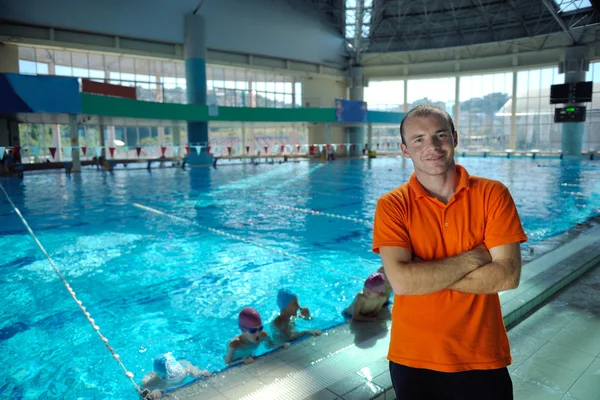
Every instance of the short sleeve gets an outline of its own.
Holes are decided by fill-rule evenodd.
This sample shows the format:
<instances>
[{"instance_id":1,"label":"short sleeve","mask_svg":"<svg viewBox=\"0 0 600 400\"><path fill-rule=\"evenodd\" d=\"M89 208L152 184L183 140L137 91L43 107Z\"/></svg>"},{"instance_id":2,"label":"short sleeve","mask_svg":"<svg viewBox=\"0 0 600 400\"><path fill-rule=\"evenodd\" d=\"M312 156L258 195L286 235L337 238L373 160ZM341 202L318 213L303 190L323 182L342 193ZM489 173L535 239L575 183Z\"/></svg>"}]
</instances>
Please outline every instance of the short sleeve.
<instances>
[{"instance_id":1,"label":"short sleeve","mask_svg":"<svg viewBox=\"0 0 600 400\"><path fill-rule=\"evenodd\" d=\"M498 246L517 242L522 243L528 240L521 223L516 206L508 189L503 184L494 185L488 203L489 204L486 215L486 219L484 241L487 248L490 249Z\"/></svg>"},{"instance_id":2,"label":"short sleeve","mask_svg":"<svg viewBox=\"0 0 600 400\"><path fill-rule=\"evenodd\" d=\"M412 247L407 227L406 209L400 201L392 198L388 195L379 198L376 208L374 222L372 251L379 254L379 248L388 246L391 247L402 247L412 252Z\"/></svg>"}]
</instances>

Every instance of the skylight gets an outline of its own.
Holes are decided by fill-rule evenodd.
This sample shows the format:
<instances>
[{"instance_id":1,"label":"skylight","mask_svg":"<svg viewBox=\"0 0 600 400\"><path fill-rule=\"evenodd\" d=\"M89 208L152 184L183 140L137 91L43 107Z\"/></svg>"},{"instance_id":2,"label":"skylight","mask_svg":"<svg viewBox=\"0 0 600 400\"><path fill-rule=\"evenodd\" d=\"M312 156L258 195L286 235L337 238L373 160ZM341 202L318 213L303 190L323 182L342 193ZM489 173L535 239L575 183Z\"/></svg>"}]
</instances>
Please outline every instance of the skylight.
<instances>
[{"instance_id":1,"label":"skylight","mask_svg":"<svg viewBox=\"0 0 600 400\"><path fill-rule=\"evenodd\" d=\"M372 13L373 0L345 0L345 36L349 44L359 39L365 39L369 36Z\"/></svg>"},{"instance_id":2,"label":"skylight","mask_svg":"<svg viewBox=\"0 0 600 400\"><path fill-rule=\"evenodd\" d=\"M591 6L591 2L588 0L554 0L555 4L559 7L559 12L564 13L592 7Z\"/></svg>"}]
</instances>

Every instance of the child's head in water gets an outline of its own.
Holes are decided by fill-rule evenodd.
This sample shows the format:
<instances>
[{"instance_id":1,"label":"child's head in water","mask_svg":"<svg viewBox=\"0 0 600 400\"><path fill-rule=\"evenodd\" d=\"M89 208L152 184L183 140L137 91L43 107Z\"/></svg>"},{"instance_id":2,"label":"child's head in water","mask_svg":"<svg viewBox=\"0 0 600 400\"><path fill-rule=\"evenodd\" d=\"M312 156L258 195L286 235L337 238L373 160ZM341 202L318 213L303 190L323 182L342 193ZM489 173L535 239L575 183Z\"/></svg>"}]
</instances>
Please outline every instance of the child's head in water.
<instances>
[{"instance_id":1,"label":"child's head in water","mask_svg":"<svg viewBox=\"0 0 600 400\"><path fill-rule=\"evenodd\" d=\"M177 383L183 381L187 376L185 367L178 362L173 355L169 352L170 353L161 354L154 359L154 372L162 379L168 383Z\"/></svg>"},{"instance_id":2,"label":"child's head in water","mask_svg":"<svg viewBox=\"0 0 600 400\"><path fill-rule=\"evenodd\" d=\"M376 272L369 275L364 284L364 288L363 293L368 297L377 296L384 292L386 281L385 276L381 273Z\"/></svg>"},{"instance_id":3,"label":"child's head in water","mask_svg":"<svg viewBox=\"0 0 600 400\"><path fill-rule=\"evenodd\" d=\"M261 338L261 333L263 330L263 326L261 318L259 314L255 309L250 307L246 307L239 313L238 320L238 325L242 332L244 337L251 342L259 342Z\"/></svg>"},{"instance_id":4,"label":"child's head in water","mask_svg":"<svg viewBox=\"0 0 600 400\"><path fill-rule=\"evenodd\" d=\"M298 299L296 295L291 291L287 289L279 289L277 296L277 303L280 311L284 311L284 310L289 308L290 313L295 314L299 308Z\"/></svg>"}]
</instances>

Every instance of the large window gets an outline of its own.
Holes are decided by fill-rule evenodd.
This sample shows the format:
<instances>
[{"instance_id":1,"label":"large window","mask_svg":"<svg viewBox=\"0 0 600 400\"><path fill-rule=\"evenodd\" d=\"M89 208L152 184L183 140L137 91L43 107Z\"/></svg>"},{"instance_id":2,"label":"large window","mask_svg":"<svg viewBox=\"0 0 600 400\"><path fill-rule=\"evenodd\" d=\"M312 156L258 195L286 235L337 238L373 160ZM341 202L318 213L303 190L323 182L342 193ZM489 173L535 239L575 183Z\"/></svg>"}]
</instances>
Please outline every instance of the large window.
<instances>
[{"instance_id":1,"label":"large window","mask_svg":"<svg viewBox=\"0 0 600 400\"><path fill-rule=\"evenodd\" d=\"M57 50L38 47L29 47L19 46L19 67L22 74L38 74L66 76L91 79L118 85L136 87L138 100L158 102L187 103L185 66L181 60L164 60L129 56ZM302 107L302 81L295 76L237 68L212 66L208 65L207 70L207 94L216 96L217 102L220 106L237 107L260 107L287 108Z\"/></svg>"},{"instance_id":2,"label":"large window","mask_svg":"<svg viewBox=\"0 0 600 400\"><path fill-rule=\"evenodd\" d=\"M510 108L508 114L500 112L507 104L512 96L513 74L508 72L504 73L460 77L460 102L459 117L455 124L460 136L461 149L472 150L492 149L499 150L508 148L510 132Z\"/></svg>"},{"instance_id":3,"label":"large window","mask_svg":"<svg viewBox=\"0 0 600 400\"><path fill-rule=\"evenodd\" d=\"M593 81L593 89L592 102L586 104L587 108L587 112L586 121L584 126L583 151L591 150L596 151L600 151L600 62L590 64L588 73L586 75L586 81Z\"/></svg>"},{"instance_id":4,"label":"large window","mask_svg":"<svg viewBox=\"0 0 600 400\"><path fill-rule=\"evenodd\" d=\"M371 81L368 86L364 90L364 100L367 104L369 110L374 110L394 112L403 112L404 92L404 80L393 80L391 81Z\"/></svg>"},{"instance_id":5,"label":"large window","mask_svg":"<svg viewBox=\"0 0 600 400\"><path fill-rule=\"evenodd\" d=\"M298 78L266 72L226 68L213 66L207 68L207 87L209 95L215 95L219 106L238 107L296 108L301 106L301 82Z\"/></svg>"},{"instance_id":6,"label":"large window","mask_svg":"<svg viewBox=\"0 0 600 400\"><path fill-rule=\"evenodd\" d=\"M558 74L558 68L545 68L541 69L518 71L517 76L516 121L516 149L527 150L533 149L559 151L561 147L561 139L562 125L554 123L554 110L555 106L550 104L550 85L564 83L564 74Z\"/></svg>"},{"instance_id":7,"label":"large window","mask_svg":"<svg viewBox=\"0 0 600 400\"><path fill-rule=\"evenodd\" d=\"M411 80L407 81L407 94L408 110L422 104L434 104L444 109L454 118L455 91L456 77L445 77L439 78Z\"/></svg>"}]
</instances>

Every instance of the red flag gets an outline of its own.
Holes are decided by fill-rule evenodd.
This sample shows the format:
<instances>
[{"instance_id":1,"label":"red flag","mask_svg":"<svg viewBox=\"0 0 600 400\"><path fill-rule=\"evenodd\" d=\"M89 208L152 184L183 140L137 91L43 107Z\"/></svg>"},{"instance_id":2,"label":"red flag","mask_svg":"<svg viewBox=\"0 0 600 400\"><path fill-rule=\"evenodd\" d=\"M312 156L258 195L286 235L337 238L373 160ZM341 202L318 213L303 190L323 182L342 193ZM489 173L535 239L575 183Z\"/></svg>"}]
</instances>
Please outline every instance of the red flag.
<instances>
[{"instance_id":1,"label":"red flag","mask_svg":"<svg viewBox=\"0 0 600 400\"><path fill-rule=\"evenodd\" d=\"M351 144L351 148L353 151L356 147L356 144Z\"/></svg>"},{"instance_id":2,"label":"red flag","mask_svg":"<svg viewBox=\"0 0 600 400\"><path fill-rule=\"evenodd\" d=\"M136 147L136 152L138 157L140 156L142 148L140 147Z\"/></svg>"},{"instance_id":3,"label":"red flag","mask_svg":"<svg viewBox=\"0 0 600 400\"><path fill-rule=\"evenodd\" d=\"M186 152L188 155L190 152L190 146L188 145L189 146L185 146Z\"/></svg>"},{"instance_id":4,"label":"red flag","mask_svg":"<svg viewBox=\"0 0 600 400\"><path fill-rule=\"evenodd\" d=\"M86 156L87 148L86 146L82 146L81 149L83 153L84 156Z\"/></svg>"},{"instance_id":5,"label":"red flag","mask_svg":"<svg viewBox=\"0 0 600 400\"><path fill-rule=\"evenodd\" d=\"M295 147L297 148L297 152L299 152L301 147L302 146L298 145Z\"/></svg>"},{"instance_id":6,"label":"red flag","mask_svg":"<svg viewBox=\"0 0 600 400\"><path fill-rule=\"evenodd\" d=\"M21 147L19 146L15 146L13 149L13 154L16 155L20 154Z\"/></svg>"},{"instance_id":7,"label":"red flag","mask_svg":"<svg viewBox=\"0 0 600 400\"><path fill-rule=\"evenodd\" d=\"M56 148L57 147L50 147L49 150L51 154L53 159L55 158Z\"/></svg>"},{"instance_id":8,"label":"red flag","mask_svg":"<svg viewBox=\"0 0 600 400\"><path fill-rule=\"evenodd\" d=\"M229 156L230 154L231 156L231 151L232 149L229 145L227 148Z\"/></svg>"},{"instance_id":9,"label":"red flag","mask_svg":"<svg viewBox=\"0 0 600 400\"><path fill-rule=\"evenodd\" d=\"M109 150L112 158L113 157L114 159L114 153L115 149L114 147L110 147Z\"/></svg>"},{"instance_id":10,"label":"red flag","mask_svg":"<svg viewBox=\"0 0 600 400\"><path fill-rule=\"evenodd\" d=\"M311 145L310 151L311 153L315 153L316 151L316 145Z\"/></svg>"},{"instance_id":11,"label":"red flag","mask_svg":"<svg viewBox=\"0 0 600 400\"><path fill-rule=\"evenodd\" d=\"M330 149L330 144L327 144L326 147L326 149L329 153Z\"/></svg>"},{"instance_id":12,"label":"red flag","mask_svg":"<svg viewBox=\"0 0 600 400\"><path fill-rule=\"evenodd\" d=\"M265 154L268 154L268 146L264 146Z\"/></svg>"},{"instance_id":13,"label":"red flag","mask_svg":"<svg viewBox=\"0 0 600 400\"><path fill-rule=\"evenodd\" d=\"M210 153L211 146L207 146L207 154L211 154Z\"/></svg>"},{"instance_id":14,"label":"red flag","mask_svg":"<svg viewBox=\"0 0 600 400\"><path fill-rule=\"evenodd\" d=\"M281 153L283 153L285 149L285 146L283 145L281 145Z\"/></svg>"},{"instance_id":15,"label":"red flag","mask_svg":"<svg viewBox=\"0 0 600 400\"><path fill-rule=\"evenodd\" d=\"M249 153L250 147L251 146L246 146L247 154Z\"/></svg>"},{"instance_id":16,"label":"red flag","mask_svg":"<svg viewBox=\"0 0 600 400\"><path fill-rule=\"evenodd\" d=\"M165 146L161 146L162 157L163 156L165 155L165 152L167 148Z\"/></svg>"},{"instance_id":17,"label":"red flag","mask_svg":"<svg viewBox=\"0 0 600 400\"><path fill-rule=\"evenodd\" d=\"M342 151L345 147L345 146L342 142L342 144L340 144L340 148Z\"/></svg>"}]
</instances>

